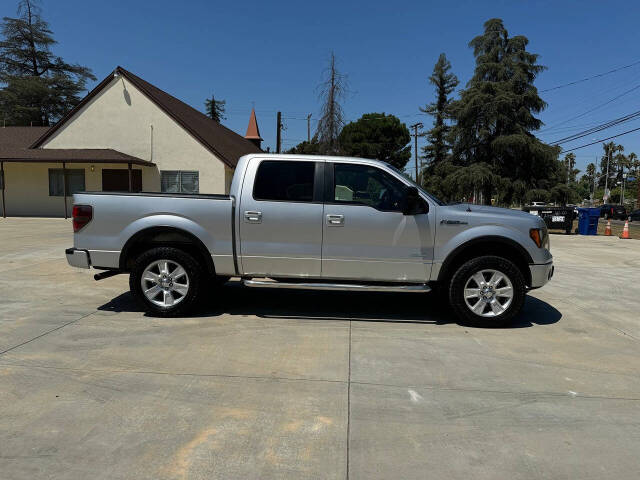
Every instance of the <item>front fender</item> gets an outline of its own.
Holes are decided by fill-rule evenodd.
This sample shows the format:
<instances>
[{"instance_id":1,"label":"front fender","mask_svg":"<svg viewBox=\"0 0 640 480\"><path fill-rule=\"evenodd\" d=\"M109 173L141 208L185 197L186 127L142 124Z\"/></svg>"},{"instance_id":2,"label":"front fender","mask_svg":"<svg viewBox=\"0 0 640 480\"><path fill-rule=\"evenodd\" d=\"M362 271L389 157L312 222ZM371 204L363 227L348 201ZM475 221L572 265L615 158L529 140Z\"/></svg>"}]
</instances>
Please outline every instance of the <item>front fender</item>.
<instances>
[{"instance_id":1,"label":"front fender","mask_svg":"<svg viewBox=\"0 0 640 480\"><path fill-rule=\"evenodd\" d=\"M526 234L518 229L503 225L485 225L473 226L461 231L450 231L458 225L438 225L437 239L434 251L434 264L430 280L437 280L441 270L449 258L455 256L456 252L476 242L488 242L505 243L521 252L527 263L543 263L540 250Z\"/></svg>"}]
</instances>

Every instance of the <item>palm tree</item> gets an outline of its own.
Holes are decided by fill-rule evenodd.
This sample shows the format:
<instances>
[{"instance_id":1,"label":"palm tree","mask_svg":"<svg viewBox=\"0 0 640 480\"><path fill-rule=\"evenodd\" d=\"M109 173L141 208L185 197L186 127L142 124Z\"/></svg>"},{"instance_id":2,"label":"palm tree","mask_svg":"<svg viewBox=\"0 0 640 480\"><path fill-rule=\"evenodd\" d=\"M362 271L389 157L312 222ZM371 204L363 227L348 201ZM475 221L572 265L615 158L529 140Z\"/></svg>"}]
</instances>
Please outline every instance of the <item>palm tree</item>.
<instances>
[{"instance_id":1,"label":"palm tree","mask_svg":"<svg viewBox=\"0 0 640 480\"><path fill-rule=\"evenodd\" d=\"M609 182L611 175L611 173L615 171L615 166L625 148L621 145L617 145L613 142L609 142L607 143L603 143L604 154L601 161L601 171L604 176L605 184L604 182L605 192L609 187Z\"/></svg>"},{"instance_id":2,"label":"palm tree","mask_svg":"<svg viewBox=\"0 0 640 480\"><path fill-rule=\"evenodd\" d=\"M567 185L567 187L572 180L573 182L573 173L576 161L576 157L574 153L569 153L565 155L564 162L566 167Z\"/></svg>"},{"instance_id":3,"label":"palm tree","mask_svg":"<svg viewBox=\"0 0 640 480\"><path fill-rule=\"evenodd\" d=\"M637 155L633 152L631 152L628 156L628 168L630 169L630 173L633 173L635 177L636 175L637 177L640 172L640 160L639 160Z\"/></svg>"}]
</instances>

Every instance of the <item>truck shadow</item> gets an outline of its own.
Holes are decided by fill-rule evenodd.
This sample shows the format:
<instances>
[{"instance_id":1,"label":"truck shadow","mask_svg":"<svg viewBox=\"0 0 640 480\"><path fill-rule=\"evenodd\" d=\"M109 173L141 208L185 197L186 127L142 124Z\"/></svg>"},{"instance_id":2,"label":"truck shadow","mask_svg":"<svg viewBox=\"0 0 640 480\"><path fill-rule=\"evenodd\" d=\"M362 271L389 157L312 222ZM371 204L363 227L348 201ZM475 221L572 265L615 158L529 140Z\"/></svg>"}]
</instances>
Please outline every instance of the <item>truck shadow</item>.
<instances>
[{"instance_id":1,"label":"truck shadow","mask_svg":"<svg viewBox=\"0 0 640 480\"><path fill-rule=\"evenodd\" d=\"M231 281L220 288L216 293L209 296L190 317L208 317L226 314L233 315L253 315L264 319L273 318L331 320L351 320L376 322L445 324L458 322L449 307L434 294L400 293L339 292L249 288L245 287L238 282ZM561 312L546 302L528 295L522 313L508 328L524 328L536 325L548 325L558 322L562 316ZM98 310L116 312L144 312L130 293L126 292L99 307Z\"/></svg>"}]
</instances>

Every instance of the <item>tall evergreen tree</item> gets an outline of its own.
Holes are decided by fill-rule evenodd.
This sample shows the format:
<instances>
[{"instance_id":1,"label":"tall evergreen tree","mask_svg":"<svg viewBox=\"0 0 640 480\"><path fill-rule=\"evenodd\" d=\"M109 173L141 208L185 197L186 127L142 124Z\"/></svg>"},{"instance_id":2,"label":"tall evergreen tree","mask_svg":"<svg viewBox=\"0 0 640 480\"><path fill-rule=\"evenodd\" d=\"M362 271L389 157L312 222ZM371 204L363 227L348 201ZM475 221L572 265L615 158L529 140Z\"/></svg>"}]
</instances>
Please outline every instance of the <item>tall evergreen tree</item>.
<instances>
[{"instance_id":1,"label":"tall evergreen tree","mask_svg":"<svg viewBox=\"0 0 640 480\"><path fill-rule=\"evenodd\" d=\"M213 94L211 98L205 100L205 110L207 115L213 120L218 123L227 118L224 116L226 109L226 100L216 100Z\"/></svg>"},{"instance_id":2,"label":"tall evergreen tree","mask_svg":"<svg viewBox=\"0 0 640 480\"><path fill-rule=\"evenodd\" d=\"M542 123L535 115L543 110L546 104L539 96L533 81L545 68L537 63L538 55L526 51L528 40L523 36L510 37L500 18L485 21L483 34L474 38L469 45L473 49L476 60L475 72L458 101L452 103L451 110L455 123L452 129L454 163L463 166L482 164L499 177L510 179L510 183L487 185L483 187L483 201L489 204L492 194L499 188L507 188L499 194L504 201L509 201L515 193L509 185L521 182L529 189L546 188L545 182L557 173L559 148L544 144L532 133L541 127Z\"/></svg>"},{"instance_id":3,"label":"tall evergreen tree","mask_svg":"<svg viewBox=\"0 0 640 480\"><path fill-rule=\"evenodd\" d=\"M51 48L56 42L47 22L42 19L40 9L34 0L21 0L18 9L18 18L4 17L0 31L2 38L0 45L0 109L6 123L16 125L27 125L31 124L48 126L72 109L81 99L81 93L85 90L87 80L96 80L89 68L74 64L69 64L51 52Z\"/></svg>"},{"instance_id":4,"label":"tall evergreen tree","mask_svg":"<svg viewBox=\"0 0 640 480\"><path fill-rule=\"evenodd\" d=\"M429 104L420 110L434 117L433 127L426 134L429 144L422 148L423 156L427 161L429 166L433 166L445 160L450 151L449 136L450 126L446 123L450 118L450 106L451 102L450 95L459 83L458 79L451 71L451 65L444 53L441 53L434 67L432 75L429 78L429 82L436 88L436 101Z\"/></svg>"}]
</instances>

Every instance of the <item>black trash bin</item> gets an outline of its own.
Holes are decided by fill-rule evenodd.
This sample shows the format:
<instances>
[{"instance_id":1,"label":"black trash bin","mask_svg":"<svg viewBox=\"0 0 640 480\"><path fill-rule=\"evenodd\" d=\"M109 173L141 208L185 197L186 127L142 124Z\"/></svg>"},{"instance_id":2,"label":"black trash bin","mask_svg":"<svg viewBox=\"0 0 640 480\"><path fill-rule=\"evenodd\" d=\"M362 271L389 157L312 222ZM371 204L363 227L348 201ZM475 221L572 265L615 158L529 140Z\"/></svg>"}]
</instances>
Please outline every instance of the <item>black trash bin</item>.
<instances>
[{"instance_id":1,"label":"black trash bin","mask_svg":"<svg viewBox=\"0 0 640 480\"><path fill-rule=\"evenodd\" d=\"M574 207L533 206L525 206L522 210L531 214L539 216L544 220L548 229L557 229L564 230L566 234L570 234L572 229L574 217L575 216Z\"/></svg>"}]
</instances>

